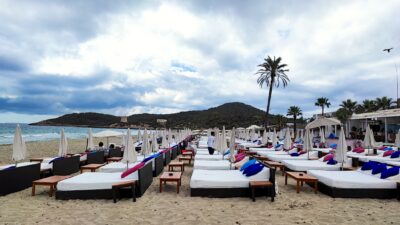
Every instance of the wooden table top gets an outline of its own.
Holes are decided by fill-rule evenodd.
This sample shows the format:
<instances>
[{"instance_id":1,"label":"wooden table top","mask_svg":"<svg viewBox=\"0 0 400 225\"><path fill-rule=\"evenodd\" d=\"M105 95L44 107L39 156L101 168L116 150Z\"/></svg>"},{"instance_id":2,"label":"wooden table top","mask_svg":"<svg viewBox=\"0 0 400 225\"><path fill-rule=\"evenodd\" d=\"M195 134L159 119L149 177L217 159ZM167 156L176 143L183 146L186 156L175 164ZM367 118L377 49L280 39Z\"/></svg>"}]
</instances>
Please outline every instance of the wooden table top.
<instances>
[{"instance_id":1,"label":"wooden table top","mask_svg":"<svg viewBox=\"0 0 400 225\"><path fill-rule=\"evenodd\" d=\"M42 157L37 157L33 158L30 158L31 163L33 161L42 161L45 159Z\"/></svg>"},{"instance_id":2,"label":"wooden table top","mask_svg":"<svg viewBox=\"0 0 400 225\"><path fill-rule=\"evenodd\" d=\"M57 176L52 176L38 180L32 182L35 184L54 184L58 183L58 182L69 178L73 176L68 175L66 176L61 176L55 175Z\"/></svg>"},{"instance_id":3,"label":"wooden table top","mask_svg":"<svg viewBox=\"0 0 400 225\"><path fill-rule=\"evenodd\" d=\"M264 162L268 165L273 166L283 166L283 164L279 162L273 161L266 160L262 161Z\"/></svg>"},{"instance_id":4,"label":"wooden table top","mask_svg":"<svg viewBox=\"0 0 400 225\"><path fill-rule=\"evenodd\" d=\"M182 173L183 172L165 172L161 175L160 179L165 180L177 180L181 179ZM170 175L171 174L173 175Z\"/></svg>"},{"instance_id":5,"label":"wooden table top","mask_svg":"<svg viewBox=\"0 0 400 225\"><path fill-rule=\"evenodd\" d=\"M87 165L81 166L81 169L95 169L99 168L105 164L89 164Z\"/></svg>"},{"instance_id":6,"label":"wooden table top","mask_svg":"<svg viewBox=\"0 0 400 225\"><path fill-rule=\"evenodd\" d=\"M182 155L193 155L193 153L191 152L182 152Z\"/></svg>"},{"instance_id":7,"label":"wooden table top","mask_svg":"<svg viewBox=\"0 0 400 225\"><path fill-rule=\"evenodd\" d=\"M189 159L187 160L191 159L191 157L185 156L180 156L179 159Z\"/></svg>"},{"instance_id":8,"label":"wooden table top","mask_svg":"<svg viewBox=\"0 0 400 225\"><path fill-rule=\"evenodd\" d=\"M295 179L295 180L306 181L318 181L318 179L314 177L303 172L286 172L287 175Z\"/></svg>"},{"instance_id":9,"label":"wooden table top","mask_svg":"<svg viewBox=\"0 0 400 225\"><path fill-rule=\"evenodd\" d=\"M183 166L184 164L184 162L172 162L168 165L173 166Z\"/></svg>"},{"instance_id":10,"label":"wooden table top","mask_svg":"<svg viewBox=\"0 0 400 225\"><path fill-rule=\"evenodd\" d=\"M123 187L131 185L136 183L136 181L134 180L130 180L132 181L124 181L112 184L112 187Z\"/></svg>"}]
</instances>

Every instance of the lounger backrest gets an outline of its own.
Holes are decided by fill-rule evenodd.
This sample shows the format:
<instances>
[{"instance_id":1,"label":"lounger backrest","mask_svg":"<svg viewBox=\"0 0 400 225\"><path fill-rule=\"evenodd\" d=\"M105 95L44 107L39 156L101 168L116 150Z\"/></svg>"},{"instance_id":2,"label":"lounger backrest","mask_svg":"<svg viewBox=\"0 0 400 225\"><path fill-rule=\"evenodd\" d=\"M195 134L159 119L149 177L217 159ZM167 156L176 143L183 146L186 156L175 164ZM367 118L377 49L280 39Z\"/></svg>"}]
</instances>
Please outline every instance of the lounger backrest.
<instances>
[{"instance_id":1,"label":"lounger backrest","mask_svg":"<svg viewBox=\"0 0 400 225\"><path fill-rule=\"evenodd\" d=\"M78 172L80 168L79 169L80 161L80 156L74 156L70 157L64 158L57 160L56 159L53 163L53 175L69 175Z\"/></svg>"},{"instance_id":2,"label":"lounger backrest","mask_svg":"<svg viewBox=\"0 0 400 225\"><path fill-rule=\"evenodd\" d=\"M32 165L23 166L7 170L0 170L0 195L1 196L20 191L32 186L32 181L40 179L40 163L30 164Z\"/></svg>"},{"instance_id":3,"label":"lounger backrest","mask_svg":"<svg viewBox=\"0 0 400 225\"><path fill-rule=\"evenodd\" d=\"M105 152L103 151L98 151L96 152L92 152L87 154L87 164L101 164L105 162L104 156L105 158Z\"/></svg>"},{"instance_id":4,"label":"lounger backrest","mask_svg":"<svg viewBox=\"0 0 400 225\"><path fill-rule=\"evenodd\" d=\"M139 168L138 175L139 178L136 186L136 195L137 197L141 197L152 183L153 179L153 176L152 163L147 163L147 164L140 169Z\"/></svg>"},{"instance_id":5,"label":"lounger backrest","mask_svg":"<svg viewBox=\"0 0 400 225\"><path fill-rule=\"evenodd\" d=\"M118 149L116 148L114 149L109 149L109 157L122 157L123 155L123 153L121 149L119 147Z\"/></svg>"},{"instance_id":6,"label":"lounger backrest","mask_svg":"<svg viewBox=\"0 0 400 225\"><path fill-rule=\"evenodd\" d=\"M164 167L164 163L163 154L160 154L159 156L154 159L155 166L155 170L153 172L153 176L155 177L157 176L163 171Z\"/></svg>"}]
</instances>

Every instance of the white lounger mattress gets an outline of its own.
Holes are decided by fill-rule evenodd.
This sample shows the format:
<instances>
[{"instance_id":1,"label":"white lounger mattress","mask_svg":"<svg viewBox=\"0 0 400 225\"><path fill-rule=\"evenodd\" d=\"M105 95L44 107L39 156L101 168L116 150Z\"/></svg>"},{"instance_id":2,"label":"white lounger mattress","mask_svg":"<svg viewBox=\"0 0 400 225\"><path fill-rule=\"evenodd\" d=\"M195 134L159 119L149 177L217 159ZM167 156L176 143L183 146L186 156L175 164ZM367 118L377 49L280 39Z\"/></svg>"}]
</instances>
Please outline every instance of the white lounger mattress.
<instances>
[{"instance_id":1,"label":"white lounger mattress","mask_svg":"<svg viewBox=\"0 0 400 225\"><path fill-rule=\"evenodd\" d=\"M334 149L330 148L314 148L311 150L315 151L319 151L323 153L329 153Z\"/></svg>"},{"instance_id":2,"label":"white lounger mattress","mask_svg":"<svg viewBox=\"0 0 400 225\"><path fill-rule=\"evenodd\" d=\"M222 155L198 155L196 154L195 158L195 162L197 160L223 160L222 157Z\"/></svg>"},{"instance_id":3,"label":"white lounger mattress","mask_svg":"<svg viewBox=\"0 0 400 225\"><path fill-rule=\"evenodd\" d=\"M138 180L138 173L137 171L122 179L121 177L121 173L111 173L91 172L87 172L65 180L61 181L57 184L57 190L62 191L72 191L95 190L112 189L112 185L119 182L133 180Z\"/></svg>"},{"instance_id":4,"label":"white lounger mattress","mask_svg":"<svg viewBox=\"0 0 400 225\"><path fill-rule=\"evenodd\" d=\"M127 165L126 163L118 162L113 162L99 168L99 172L106 173L121 173L127 170ZM140 163L139 161L134 163L129 163L128 165L128 169L129 169L139 164Z\"/></svg>"},{"instance_id":5,"label":"white lounger mattress","mask_svg":"<svg viewBox=\"0 0 400 225\"><path fill-rule=\"evenodd\" d=\"M17 166L15 167L19 167L28 166L33 164L37 164L39 162L20 162L22 163L17 163ZM4 165L0 166L0 170L2 170L8 168L12 166L15 166L15 164L7 164L9 165Z\"/></svg>"},{"instance_id":6,"label":"white lounger mattress","mask_svg":"<svg viewBox=\"0 0 400 225\"><path fill-rule=\"evenodd\" d=\"M282 163L284 165L291 170L296 171L318 170L333 171L341 170L340 169L341 164L331 165L327 164L327 162L323 162L318 160L283 160Z\"/></svg>"},{"instance_id":7,"label":"white lounger mattress","mask_svg":"<svg viewBox=\"0 0 400 225\"><path fill-rule=\"evenodd\" d=\"M352 189L396 189L398 184L394 181L386 180L370 175L357 171L330 171L312 170L308 170L307 173L317 178L322 183L328 186L337 188Z\"/></svg>"},{"instance_id":8,"label":"white lounger mattress","mask_svg":"<svg viewBox=\"0 0 400 225\"><path fill-rule=\"evenodd\" d=\"M199 170L197 169L204 170L230 170L230 162L227 160L219 160L215 161L205 160L195 160L193 167L194 170ZM232 167L234 167L233 165Z\"/></svg>"},{"instance_id":9,"label":"white lounger mattress","mask_svg":"<svg viewBox=\"0 0 400 225\"><path fill-rule=\"evenodd\" d=\"M249 188L249 181L252 180L266 181L269 180L269 169L265 168L256 175L255 175L250 178L243 175L241 171L237 170L195 170L193 171L190 183L190 188Z\"/></svg>"},{"instance_id":10,"label":"white lounger mattress","mask_svg":"<svg viewBox=\"0 0 400 225\"><path fill-rule=\"evenodd\" d=\"M288 154L284 155L271 155L267 156L269 160L280 162L284 160L307 160L308 158L308 153L303 154L298 156L292 156ZM310 152L309 155L310 158L314 158L318 156L318 152L316 151L312 151L314 152Z\"/></svg>"}]
</instances>

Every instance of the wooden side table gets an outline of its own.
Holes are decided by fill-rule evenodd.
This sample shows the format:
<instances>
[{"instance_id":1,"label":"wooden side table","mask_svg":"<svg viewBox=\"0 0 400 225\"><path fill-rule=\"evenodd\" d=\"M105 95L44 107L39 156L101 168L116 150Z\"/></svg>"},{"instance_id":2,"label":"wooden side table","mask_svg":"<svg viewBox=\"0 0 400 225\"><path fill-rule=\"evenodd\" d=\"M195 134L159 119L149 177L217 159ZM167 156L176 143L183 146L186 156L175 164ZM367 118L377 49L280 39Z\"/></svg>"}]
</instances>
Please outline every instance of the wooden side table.
<instances>
[{"instance_id":1,"label":"wooden side table","mask_svg":"<svg viewBox=\"0 0 400 225\"><path fill-rule=\"evenodd\" d=\"M184 170L184 162L171 162L168 166L168 171L174 171L174 169L175 167L180 168L181 172L185 171Z\"/></svg>"},{"instance_id":2,"label":"wooden side table","mask_svg":"<svg viewBox=\"0 0 400 225\"><path fill-rule=\"evenodd\" d=\"M271 196L271 202L274 202L274 196L273 191L275 190L271 190L274 188L273 184L269 181L250 181L249 184L249 186L251 190L251 197L254 203L255 201L255 189L258 188L265 188L267 192L267 195L266 195L268 198L268 195Z\"/></svg>"},{"instance_id":3,"label":"wooden side table","mask_svg":"<svg viewBox=\"0 0 400 225\"><path fill-rule=\"evenodd\" d=\"M266 161L262 161L266 164L271 167L275 168L277 171L278 167L282 173L282 177L283 176L285 172L284 171L285 166L282 163L274 161L264 160Z\"/></svg>"},{"instance_id":4,"label":"wooden side table","mask_svg":"<svg viewBox=\"0 0 400 225\"><path fill-rule=\"evenodd\" d=\"M192 159L193 158L185 156L181 156L178 158L179 162L184 161L188 161L188 163L190 166Z\"/></svg>"},{"instance_id":5,"label":"wooden side table","mask_svg":"<svg viewBox=\"0 0 400 225\"><path fill-rule=\"evenodd\" d=\"M84 170L90 170L91 172L95 172L98 168L102 167L104 164L90 164L82 166L81 165L80 172L81 174L83 171Z\"/></svg>"},{"instance_id":6,"label":"wooden side table","mask_svg":"<svg viewBox=\"0 0 400 225\"><path fill-rule=\"evenodd\" d=\"M133 202L136 202L136 193L135 189L136 181L124 181L126 182L121 182L113 184L112 186L113 200L115 204L117 202L116 198L118 194L119 199L120 197L120 189L125 188L130 188L132 192Z\"/></svg>"},{"instance_id":7,"label":"wooden side table","mask_svg":"<svg viewBox=\"0 0 400 225\"><path fill-rule=\"evenodd\" d=\"M287 178L290 177L296 180L296 192L299 193L300 191L300 183L302 187L304 182L309 183L314 183L314 192L317 193L318 188L318 179L314 177L303 172L286 172L285 175L285 185L287 185Z\"/></svg>"},{"instance_id":8,"label":"wooden side table","mask_svg":"<svg viewBox=\"0 0 400 225\"><path fill-rule=\"evenodd\" d=\"M50 197L52 197L53 193L56 189L56 186L58 182L69 178L73 176L51 176L46 178L45 178L34 181L33 180L32 187L32 196L35 196L35 192L36 188L37 185L48 186L50 187L49 194Z\"/></svg>"},{"instance_id":9,"label":"wooden side table","mask_svg":"<svg viewBox=\"0 0 400 225\"><path fill-rule=\"evenodd\" d=\"M162 183L166 184L168 182L176 182L177 184L177 192L179 195L179 187L181 186L181 182L182 172L165 172L161 175L160 180L160 194L162 191Z\"/></svg>"},{"instance_id":10,"label":"wooden side table","mask_svg":"<svg viewBox=\"0 0 400 225\"><path fill-rule=\"evenodd\" d=\"M192 159L193 159L193 155L192 152L182 152L182 156L187 156L191 158Z\"/></svg>"}]
</instances>

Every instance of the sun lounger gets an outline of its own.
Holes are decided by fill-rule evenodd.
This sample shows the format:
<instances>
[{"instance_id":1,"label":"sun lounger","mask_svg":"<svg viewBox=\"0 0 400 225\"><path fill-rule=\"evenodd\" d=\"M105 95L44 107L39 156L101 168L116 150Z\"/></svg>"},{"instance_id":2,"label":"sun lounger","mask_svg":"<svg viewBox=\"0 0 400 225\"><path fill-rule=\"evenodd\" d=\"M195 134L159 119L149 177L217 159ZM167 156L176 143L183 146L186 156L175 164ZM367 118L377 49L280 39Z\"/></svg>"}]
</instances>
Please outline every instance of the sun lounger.
<instances>
[{"instance_id":1,"label":"sun lounger","mask_svg":"<svg viewBox=\"0 0 400 225\"><path fill-rule=\"evenodd\" d=\"M384 179L380 179L379 177L368 174L358 171L330 171L314 170L310 170L306 172L315 177L319 180L318 187L319 191L332 197L349 198L394 198L399 196L400 191L396 181Z\"/></svg>"},{"instance_id":2,"label":"sun lounger","mask_svg":"<svg viewBox=\"0 0 400 225\"><path fill-rule=\"evenodd\" d=\"M147 189L151 185L153 177L152 167L150 163L144 166L139 170L124 178L121 178L121 173L103 173L99 172L91 173L83 173L74 177L62 181L57 184L56 200L57 199L65 200L70 199L109 199L113 198L112 187L114 184L126 181L136 181L136 196L139 197L143 195ZM132 193L128 190L121 189L121 196L127 196L131 197Z\"/></svg>"},{"instance_id":3,"label":"sun lounger","mask_svg":"<svg viewBox=\"0 0 400 225\"><path fill-rule=\"evenodd\" d=\"M278 162L282 162L284 160L307 160L309 158L317 158L318 156L318 152L316 151L312 151L309 153L309 157L307 153L297 156L292 156L288 154L284 155L271 155L267 156L269 160Z\"/></svg>"},{"instance_id":4,"label":"sun lounger","mask_svg":"<svg viewBox=\"0 0 400 225\"><path fill-rule=\"evenodd\" d=\"M0 196L6 195L12 193L23 190L32 186L32 182L35 180L40 179L40 163L35 162L31 163L18 163L16 168L9 168L15 165L8 165L0 167Z\"/></svg>"},{"instance_id":5,"label":"sun lounger","mask_svg":"<svg viewBox=\"0 0 400 225\"><path fill-rule=\"evenodd\" d=\"M227 160L219 160L215 161L205 160L195 160L193 167L194 170L227 170L234 169L234 166L233 163L231 168L231 163Z\"/></svg>"},{"instance_id":6,"label":"sun lounger","mask_svg":"<svg viewBox=\"0 0 400 225\"><path fill-rule=\"evenodd\" d=\"M335 171L340 170L341 164L342 163L338 163L334 165L330 165L326 163L328 162L323 162L323 158L319 159L321 160L282 160L282 164L286 167L285 171L291 171L304 172L308 170L316 170ZM350 167L351 165L351 159L348 159L346 163L342 166L346 167Z\"/></svg>"},{"instance_id":7,"label":"sun lounger","mask_svg":"<svg viewBox=\"0 0 400 225\"><path fill-rule=\"evenodd\" d=\"M243 175L241 171L237 170L194 170L191 179L190 184L191 196L214 197L249 197L250 195L249 183L251 180L264 181L270 181L274 185L275 185L275 170L268 167L265 167L260 173L251 177L247 177ZM272 195L275 196L275 186L273 187L273 191ZM256 193L257 197L262 193Z\"/></svg>"},{"instance_id":8,"label":"sun lounger","mask_svg":"<svg viewBox=\"0 0 400 225\"><path fill-rule=\"evenodd\" d=\"M222 155L198 155L196 154L195 158L194 156L195 161L198 160L209 160L207 161L214 160L212 161L217 160L224 160ZM228 157L224 157L225 159L230 156L226 156Z\"/></svg>"},{"instance_id":9,"label":"sun lounger","mask_svg":"<svg viewBox=\"0 0 400 225\"><path fill-rule=\"evenodd\" d=\"M99 172L108 173L119 173L123 172L127 169L127 164L122 162L115 162L102 166L104 167L99 168ZM157 176L163 171L164 167L164 163L163 156L160 154L159 156L146 162L152 165L153 175L155 177ZM141 162L144 158L143 156L138 156L138 161L134 163L130 163L128 164L128 168L131 168L135 166Z\"/></svg>"}]
</instances>

